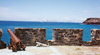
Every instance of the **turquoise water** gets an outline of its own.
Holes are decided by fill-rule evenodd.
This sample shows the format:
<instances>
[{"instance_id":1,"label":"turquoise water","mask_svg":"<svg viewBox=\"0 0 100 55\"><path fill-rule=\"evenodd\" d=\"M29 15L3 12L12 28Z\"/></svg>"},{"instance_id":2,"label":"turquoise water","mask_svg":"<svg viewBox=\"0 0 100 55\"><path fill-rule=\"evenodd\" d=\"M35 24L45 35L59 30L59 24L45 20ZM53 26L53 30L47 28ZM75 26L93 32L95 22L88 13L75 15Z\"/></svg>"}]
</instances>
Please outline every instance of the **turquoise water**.
<instances>
[{"instance_id":1,"label":"turquoise water","mask_svg":"<svg viewBox=\"0 0 100 55\"><path fill-rule=\"evenodd\" d=\"M83 29L84 30L83 33L83 41L90 41L91 36L90 33L91 31L89 30L94 29L100 29L100 25L87 25L79 23L75 23L61 22L23 22L19 21L21 22L13 21L0 21L0 28L2 28L3 32L2 40L6 42L8 44L10 41L10 36L7 31L8 28L12 28L10 29L14 30L14 28L46 28L46 40L51 40L52 38L52 29L55 28L63 28L68 29L66 28L73 29Z\"/></svg>"}]
</instances>

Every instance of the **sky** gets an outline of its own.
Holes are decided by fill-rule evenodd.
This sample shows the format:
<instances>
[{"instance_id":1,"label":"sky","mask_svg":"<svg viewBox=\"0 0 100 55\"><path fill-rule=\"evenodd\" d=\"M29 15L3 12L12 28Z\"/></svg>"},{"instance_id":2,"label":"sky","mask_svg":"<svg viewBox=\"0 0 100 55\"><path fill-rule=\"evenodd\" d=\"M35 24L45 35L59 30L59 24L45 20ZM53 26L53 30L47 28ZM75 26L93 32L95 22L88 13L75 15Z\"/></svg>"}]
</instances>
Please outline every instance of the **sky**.
<instances>
[{"instance_id":1,"label":"sky","mask_svg":"<svg viewBox=\"0 0 100 55\"><path fill-rule=\"evenodd\" d=\"M0 20L9 21L33 21L48 22L82 22L88 18L93 17L93 18L95 17L100 18L100 0L0 0Z\"/></svg>"}]
</instances>

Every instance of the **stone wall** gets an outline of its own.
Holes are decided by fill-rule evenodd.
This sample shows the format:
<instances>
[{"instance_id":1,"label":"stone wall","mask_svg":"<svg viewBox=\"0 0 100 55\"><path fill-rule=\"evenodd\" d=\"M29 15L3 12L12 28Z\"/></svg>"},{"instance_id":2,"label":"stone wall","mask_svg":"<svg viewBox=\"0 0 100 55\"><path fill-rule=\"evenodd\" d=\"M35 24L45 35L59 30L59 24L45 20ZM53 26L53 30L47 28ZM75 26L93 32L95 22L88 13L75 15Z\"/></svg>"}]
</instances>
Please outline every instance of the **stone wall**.
<instances>
[{"instance_id":1,"label":"stone wall","mask_svg":"<svg viewBox=\"0 0 100 55\"><path fill-rule=\"evenodd\" d=\"M46 29L42 28L15 28L14 31L15 35L27 46L35 46L36 44L36 42L46 43Z\"/></svg>"},{"instance_id":2,"label":"stone wall","mask_svg":"<svg viewBox=\"0 0 100 55\"><path fill-rule=\"evenodd\" d=\"M0 30L0 49L6 48L6 43L1 40L2 35L3 33L1 28Z\"/></svg>"},{"instance_id":3,"label":"stone wall","mask_svg":"<svg viewBox=\"0 0 100 55\"><path fill-rule=\"evenodd\" d=\"M82 43L83 30L81 29L53 29L53 40L51 44L52 45L81 45Z\"/></svg>"},{"instance_id":4,"label":"stone wall","mask_svg":"<svg viewBox=\"0 0 100 55\"><path fill-rule=\"evenodd\" d=\"M87 41L82 41L82 46L93 46L89 40L89 42Z\"/></svg>"},{"instance_id":5,"label":"stone wall","mask_svg":"<svg viewBox=\"0 0 100 55\"><path fill-rule=\"evenodd\" d=\"M3 29L0 29L0 41L3 33L2 30Z\"/></svg>"},{"instance_id":6,"label":"stone wall","mask_svg":"<svg viewBox=\"0 0 100 55\"><path fill-rule=\"evenodd\" d=\"M92 29L91 32L91 44L94 45L100 45L100 29Z\"/></svg>"},{"instance_id":7,"label":"stone wall","mask_svg":"<svg viewBox=\"0 0 100 55\"><path fill-rule=\"evenodd\" d=\"M53 29L53 34L52 32L53 36L52 34L53 39L51 40L46 40L46 29L40 28L15 28L14 31L15 35L20 39L21 39L22 42L27 46L35 46L36 44L36 42L40 42L45 44L54 45L76 45L80 46L78 45L91 46L95 46L96 44L96 46L100 45L100 29L92 29L91 32L91 41L87 42L86 41L82 41L83 31L82 29Z\"/></svg>"}]
</instances>

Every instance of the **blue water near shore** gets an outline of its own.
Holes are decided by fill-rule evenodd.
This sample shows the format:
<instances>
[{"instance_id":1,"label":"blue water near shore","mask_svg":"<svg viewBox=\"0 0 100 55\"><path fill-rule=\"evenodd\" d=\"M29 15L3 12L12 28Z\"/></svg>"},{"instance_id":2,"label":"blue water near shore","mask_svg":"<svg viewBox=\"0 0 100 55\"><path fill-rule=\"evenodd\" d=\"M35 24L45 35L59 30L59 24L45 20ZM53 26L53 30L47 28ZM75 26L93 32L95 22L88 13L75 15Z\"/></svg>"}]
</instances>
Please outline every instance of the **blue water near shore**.
<instances>
[{"instance_id":1,"label":"blue water near shore","mask_svg":"<svg viewBox=\"0 0 100 55\"><path fill-rule=\"evenodd\" d=\"M2 28L3 32L2 40L6 42L8 44L10 41L10 36L8 32L7 31L8 28L12 29L13 32L14 28L46 28L46 40L51 40L52 38L52 29L55 28L61 28L68 29L66 28L73 29L83 29L84 30L83 33L83 38L82 36L84 42L85 41L90 41L91 37L90 33L91 31L91 29L100 29L100 25L88 25L79 23L75 23L63 22L28 22L14 21L0 21L0 28Z\"/></svg>"}]
</instances>

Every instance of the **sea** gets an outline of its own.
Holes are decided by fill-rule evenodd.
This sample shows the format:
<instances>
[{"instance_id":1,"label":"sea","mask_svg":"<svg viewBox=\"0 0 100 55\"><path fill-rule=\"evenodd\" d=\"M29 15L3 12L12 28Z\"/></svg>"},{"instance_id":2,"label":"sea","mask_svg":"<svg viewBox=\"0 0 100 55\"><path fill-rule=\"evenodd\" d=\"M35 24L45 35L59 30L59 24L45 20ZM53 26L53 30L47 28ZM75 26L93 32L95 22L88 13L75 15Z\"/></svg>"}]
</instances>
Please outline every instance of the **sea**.
<instances>
[{"instance_id":1,"label":"sea","mask_svg":"<svg viewBox=\"0 0 100 55\"><path fill-rule=\"evenodd\" d=\"M2 29L3 33L1 40L7 43L8 45L10 41L10 36L8 32L7 33L7 29L9 29L10 28L13 32L14 30L14 28L46 28L46 40L52 40L52 31L54 28L58 28L71 29L83 29L83 35L82 40L85 41L90 41L91 37L91 29L100 29L100 25L90 25L79 23L65 22L35 22L21 21L0 21L0 28Z\"/></svg>"}]
</instances>

